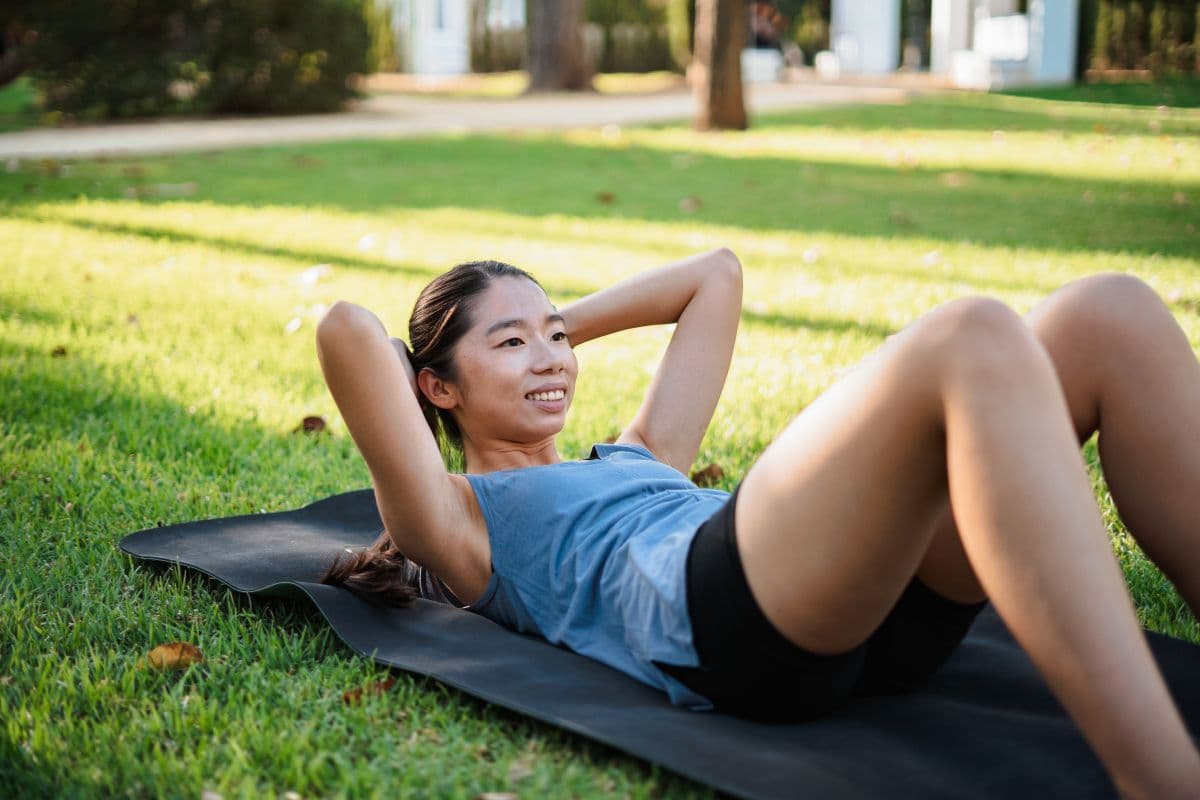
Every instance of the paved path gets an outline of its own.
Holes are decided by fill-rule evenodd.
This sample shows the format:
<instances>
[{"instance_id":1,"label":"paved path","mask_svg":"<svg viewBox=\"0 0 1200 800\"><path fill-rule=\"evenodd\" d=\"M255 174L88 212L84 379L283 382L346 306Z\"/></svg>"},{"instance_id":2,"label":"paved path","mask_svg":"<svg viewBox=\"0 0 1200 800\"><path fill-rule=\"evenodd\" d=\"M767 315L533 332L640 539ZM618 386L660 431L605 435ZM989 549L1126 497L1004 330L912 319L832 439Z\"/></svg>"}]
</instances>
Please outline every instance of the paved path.
<instances>
[{"instance_id":1,"label":"paved path","mask_svg":"<svg viewBox=\"0 0 1200 800\"><path fill-rule=\"evenodd\" d=\"M507 99L465 99L412 95L377 95L363 102L356 110L335 114L276 117L134 122L55 129L36 129L0 134L0 159L65 158L162 153L361 138L382 138L450 132L549 129L688 120L693 114L693 100L684 89L641 95L556 94L524 96ZM747 86L747 106L750 114L769 110L849 103L900 103L910 94L906 88L802 82Z\"/></svg>"}]
</instances>

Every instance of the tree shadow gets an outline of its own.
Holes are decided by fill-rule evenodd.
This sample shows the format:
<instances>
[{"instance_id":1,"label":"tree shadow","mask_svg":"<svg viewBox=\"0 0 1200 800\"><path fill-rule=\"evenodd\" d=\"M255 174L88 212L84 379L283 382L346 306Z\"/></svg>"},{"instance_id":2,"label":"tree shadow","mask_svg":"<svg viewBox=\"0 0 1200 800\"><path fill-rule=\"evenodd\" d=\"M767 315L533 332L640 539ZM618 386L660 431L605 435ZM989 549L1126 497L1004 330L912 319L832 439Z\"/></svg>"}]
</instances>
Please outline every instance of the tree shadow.
<instances>
[{"instance_id":1,"label":"tree shadow","mask_svg":"<svg viewBox=\"0 0 1200 800\"><path fill-rule=\"evenodd\" d=\"M829 128L843 133L885 131L893 133L906 130L978 132L1007 131L1122 134L1144 135L1150 132L1149 121L1155 119L1157 132L1170 135L1200 136L1200 115L1190 110L1161 113L1135 105L1158 106L1164 103L1132 99L1127 106L1115 93L1110 98L1102 92L1083 94L1084 87L1071 87L1060 92L1049 90L982 94L975 92L940 93L931 98L915 97L906 103L890 105L834 106L820 109L768 112L754 117L755 126L778 125L806 128Z\"/></svg>"},{"instance_id":2,"label":"tree shadow","mask_svg":"<svg viewBox=\"0 0 1200 800\"><path fill-rule=\"evenodd\" d=\"M583 220L635 221L689 227L735 228L741 231L963 243L998 248L1032 248L1063 252L1118 252L1193 257L1200 242L1189 205L1172 195L1188 183L1165 186L1151 180L1083 179L1009 170L854 164L775 156L703 153L635 145L616 147L520 136L474 136L461 139L410 139L219 153L157 161L155 178L169 184L196 183L195 201L240 208L266 205L309 209L332 208L355 214L402 215L408 210L463 209L514 214L534 220L574 217ZM79 167L77 176L0 175L0 196L8 196L7 212L21 215L32 204L81 196L147 204L180 203L179 199L122 199L128 180L120 177L121 165L107 162ZM305 257L348 262L336 253L310 252ZM284 167L305 153L313 164L305 168ZM32 180L37 192L5 191Z\"/></svg>"},{"instance_id":3,"label":"tree shadow","mask_svg":"<svg viewBox=\"0 0 1200 800\"><path fill-rule=\"evenodd\" d=\"M302 263L323 263L357 269L403 275L424 281L430 281L443 270L384 258L372 258L343 251L291 247L211 234L175 226L124 223L58 214L54 215L16 210L10 216L47 224L66 225L83 230L118 236L135 236L154 241L163 239L236 252L247 255L293 260ZM967 269L939 265L937 271L912 267L896 263L880 267L872 264L858 264L855 270L860 274L871 274L926 284L962 283L984 290L1049 293L1058 287L1059 283L1034 277L1014 278L1001 274L975 275ZM660 252L664 260L678 257L679 244L652 242L632 234L594 233L566 230L554 232L554 238L584 245L609 246L618 245L644 252ZM564 301L581 297L601 287L560 278L548 280L538 277L553 299ZM475 234L510 235L513 229L499 221L492 222L472 220L471 231ZM457 226L427 222L422 226L424 230L453 233Z\"/></svg>"}]
</instances>

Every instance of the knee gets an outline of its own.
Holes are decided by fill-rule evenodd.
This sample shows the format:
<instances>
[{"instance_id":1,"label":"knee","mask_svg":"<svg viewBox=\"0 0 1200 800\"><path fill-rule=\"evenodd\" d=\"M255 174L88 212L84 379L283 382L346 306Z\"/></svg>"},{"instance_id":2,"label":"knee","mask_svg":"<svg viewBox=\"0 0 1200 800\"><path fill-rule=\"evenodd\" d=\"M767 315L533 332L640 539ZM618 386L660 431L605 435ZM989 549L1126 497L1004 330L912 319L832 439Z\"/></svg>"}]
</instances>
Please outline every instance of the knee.
<instances>
[{"instance_id":1,"label":"knee","mask_svg":"<svg viewBox=\"0 0 1200 800\"><path fill-rule=\"evenodd\" d=\"M1047 299L1045 311L1034 316L1045 319L1044 327L1060 335L1070 336L1073 341L1102 341L1106 348L1160 333L1160 324L1170 316L1170 312L1154 290L1136 276L1120 273L1101 273L1072 282Z\"/></svg>"},{"instance_id":2,"label":"knee","mask_svg":"<svg viewBox=\"0 0 1200 800\"><path fill-rule=\"evenodd\" d=\"M1018 385L1026 383L1034 374L1050 374L1053 368L1044 349L1020 316L1004 303L988 297L968 297L946 304L928 315L917 337L926 356L938 369L942 379L999 385Z\"/></svg>"}]
</instances>

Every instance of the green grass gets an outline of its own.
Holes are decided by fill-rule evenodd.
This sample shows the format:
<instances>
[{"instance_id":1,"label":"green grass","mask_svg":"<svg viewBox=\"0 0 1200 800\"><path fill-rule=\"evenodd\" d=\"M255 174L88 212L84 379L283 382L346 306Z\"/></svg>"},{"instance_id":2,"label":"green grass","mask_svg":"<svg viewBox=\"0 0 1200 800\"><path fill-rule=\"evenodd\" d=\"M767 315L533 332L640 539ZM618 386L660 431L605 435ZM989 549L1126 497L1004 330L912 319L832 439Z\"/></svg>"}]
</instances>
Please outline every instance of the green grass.
<instances>
[{"instance_id":1,"label":"green grass","mask_svg":"<svg viewBox=\"0 0 1200 800\"><path fill-rule=\"evenodd\" d=\"M710 796L707 789L618 753L403 673L390 693L356 708L343 705L342 692L384 678L386 671L350 653L306 606L246 601L196 576L135 567L115 550L119 537L133 530L201 518L294 508L332 493L369 486L369 477L322 382L311 335L322 306L340 298L367 304L400 334L420 286L456 261L492 256L527 267L560 302L666 260L718 245L732 246L746 266L745 312L730 379L696 464L720 463L731 489L768 442L837 375L931 306L966 294L987 293L1025 311L1060 283L1099 270L1138 274L1170 300L1194 347L1200 347L1200 114L1004 97L950 96L897 106L811 111L760 117L748 132L706 136L670 126L547 135L466 136L236 151L139 160L24 163L0 176L0 648L0 785L14 795L256 795L473 797L484 790L586 797ZM573 459L629 421L670 333L648 328L581 346L578 398L559 450ZM1119 523L1089 447L1098 497L1145 624L1199 642L1200 628ZM198 644L208 661L182 674L148 674L135 664L150 647L176 638ZM314 438L291 432L308 413L327 417L331 433ZM331 269L314 287L296 279L317 263Z\"/></svg>"},{"instance_id":2,"label":"green grass","mask_svg":"<svg viewBox=\"0 0 1200 800\"><path fill-rule=\"evenodd\" d=\"M1009 93L1018 96L1067 101L1144 106L1160 106L1190 108L1200 107L1200 79L1193 75L1157 79L1153 81L1095 82L1077 86L1015 90Z\"/></svg>"},{"instance_id":3,"label":"green grass","mask_svg":"<svg viewBox=\"0 0 1200 800\"><path fill-rule=\"evenodd\" d=\"M37 94L29 78L21 77L0 89L0 132L23 129L36 126L38 122Z\"/></svg>"}]
</instances>

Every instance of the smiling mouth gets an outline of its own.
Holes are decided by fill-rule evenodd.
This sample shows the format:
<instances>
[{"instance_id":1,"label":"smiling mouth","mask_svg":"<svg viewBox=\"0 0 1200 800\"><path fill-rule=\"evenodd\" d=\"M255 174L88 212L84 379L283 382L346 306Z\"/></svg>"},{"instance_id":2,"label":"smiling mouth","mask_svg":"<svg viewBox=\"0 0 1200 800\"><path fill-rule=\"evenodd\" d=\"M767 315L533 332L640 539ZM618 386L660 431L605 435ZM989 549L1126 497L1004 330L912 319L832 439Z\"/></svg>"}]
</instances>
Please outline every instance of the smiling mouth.
<instances>
[{"instance_id":1,"label":"smiling mouth","mask_svg":"<svg viewBox=\"0 0 1200 800\"><path fill-rule=\"evenodd\" d=\"M563 400L566 394L565 390L560 389L547 392L529 393L524 396L528 400L548 402Z\"/></svg>"}]
</instances>

